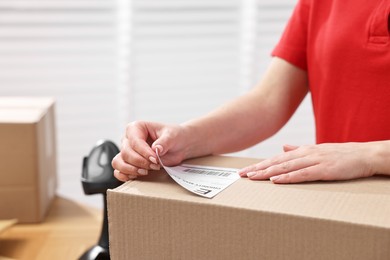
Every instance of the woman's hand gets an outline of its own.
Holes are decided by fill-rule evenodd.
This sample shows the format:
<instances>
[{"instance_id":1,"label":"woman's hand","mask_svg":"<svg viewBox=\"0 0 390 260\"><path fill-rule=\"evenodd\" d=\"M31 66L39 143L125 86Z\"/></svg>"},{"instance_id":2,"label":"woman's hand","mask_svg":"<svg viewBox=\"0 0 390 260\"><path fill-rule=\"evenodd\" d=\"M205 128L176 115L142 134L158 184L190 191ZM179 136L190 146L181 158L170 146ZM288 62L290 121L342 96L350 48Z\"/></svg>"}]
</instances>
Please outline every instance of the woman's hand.
<instances>
[{"instance_id":1,"label":"woman's hand","mask_svg":"<svg viewBox=\"0 0 390 260\"><path fill-rule=\"evenodd\" d=\"M256 164L247 167L239 171L240 176L247 177L252 180L260 180L269 179L274 183L282 184L285 183L296 183L320 180L328 181L333 180L344 180L360 178L371 176L375 173L370 160L370 156L372 151L371 146L367 143L328 143L324 144L301 146L294 146L288 145L284 146L284 153L278 155L272 158L264 160Z\"/></svg>"},{"instance_id":2,"label":"woman's hand","mask_svg":"<svg viewBox=\"0 0 390 260\"><path fill-rule=\"evenodd\" d=\"M186 142L187 138L185 128L179 125L166 125L154 122L136 121L128 125L126 129L126 133L122 141L121 149L120 153L115 156L112 162L112 165L114 169L114 176L121 181L127 181L141 175L147 175L149 170L159 170L160 167L155 150L159 149L159 154L163 159L164 164L169 165L179 164L185 158L186 146Z\"/></svg>"}]
</instances>

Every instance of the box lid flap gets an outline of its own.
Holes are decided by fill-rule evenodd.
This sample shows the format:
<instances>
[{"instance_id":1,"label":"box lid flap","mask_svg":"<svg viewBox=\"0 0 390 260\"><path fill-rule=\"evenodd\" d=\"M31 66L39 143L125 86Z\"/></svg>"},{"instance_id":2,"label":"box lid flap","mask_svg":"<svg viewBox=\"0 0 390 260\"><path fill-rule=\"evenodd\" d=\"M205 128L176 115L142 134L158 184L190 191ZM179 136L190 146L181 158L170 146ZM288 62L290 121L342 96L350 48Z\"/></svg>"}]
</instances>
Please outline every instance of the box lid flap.
<instances>
[{"instance_id":1,"label":"box lid flap","mask_svg":"<svg viewBox=\"0 0 390 260\"><path fill-rule=\"evenodd\" d=\"M54 104L55 100L53 98L49 97L0 97L0 108L47 108Z\"/></svg>"},{"instance_id":2,"label":"box lid flap","mask_svg":"<svg viewBox=\"0 0 390 260\"><path fill-rule=\"evenodd\" d=\"M45 112L43 109L37 108L4 108L0 107L0 122L3 123L33 123L37 122L41 119Z\"/></svg>"}]
</instances>

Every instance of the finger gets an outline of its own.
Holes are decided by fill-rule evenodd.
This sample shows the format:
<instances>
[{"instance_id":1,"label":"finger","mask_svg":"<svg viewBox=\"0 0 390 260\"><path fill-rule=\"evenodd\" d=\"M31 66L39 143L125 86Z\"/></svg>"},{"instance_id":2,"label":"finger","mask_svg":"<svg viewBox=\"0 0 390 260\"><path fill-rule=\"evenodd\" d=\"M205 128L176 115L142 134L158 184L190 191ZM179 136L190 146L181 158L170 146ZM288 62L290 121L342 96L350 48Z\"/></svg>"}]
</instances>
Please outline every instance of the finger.
<instances>
[{"instance_id":1,"label":"finger","mask_svg":"<svg viewBox=\"0 0 390 260\"><path fill-rule=\"evenodd\" d=\"M131 138L146 140L150 135L153 139L157 139L154 129L158 129L160 126L159 124L151 122L139 121L135 121L130 123L129 123L126 128L126 137L130 139Z\"/></svg>"},{"instance_id":2,"label":"finger","mask_svg":"<svg viewBox=\"0 0 390 260\"><path fill-rule=\"evenodd\" d=\"M320 170L318 169L317 165L316 165L304 168L291 172L271 177L270 179L273 183L277 184L298 183L313 181L321 180L324 178L323 177Z\"/></svg>"},{"instance_id":3,"label":"finger","mask_svg":"<svg viewBox=\"0 0 390 260\"><path fill-rule=\"evenodd\" d=\"M302 158L293 159L288 161L285 161L275 165L273 165L265 169L247 173L247 175L250 179L255 180L259 180L268 179L274 176L278 176L279 175L296 171L300 169L310 167L317 164L316 163L316 162L311 160L311 159L306 157L302 157Z\"/></svg>"},{"instance_id":4,"label":"finger","mask_svg":"<svg viewBox=\"0 0 390 260\"><path fill-rule=\"evenodd\" d=\"M243 168L238 171L238 174L242 177L247 177L247 174L251 172L254 172L262 170L266 168L269 163L265 161L267 161L268 160L264 160L260 162Z\"/></svg>"},{"instance_id":5,"label":"finger","mask_svg":"<svg viewBox=\"0 0 390 260\"><path fill-rule=\"evenodd\" d=\"M287 144L283 146L284 153L285 152L287 152L295 150L299 148L299 146L291 145Z\"/></svg>"},{"instance_id":6,"label":"finger","mask_svg":"<svg viewBox=\"0 0 390 260\"><path fill-rule=\"evenodd\" d=\"M139 155L137 158L141 157L144 158L143 163L143 165L147 163L151 163L158 164L157 156L156 156L154 151L151 148L147 142L139 139L135 139L137 140L128 140L124 141L126 142L123 146L125 150L131 150L135 152Z\"/></svg>"},{"instance_id":7,"label":"finger","mask_svg":"<svg viewBox=\"0 0 390 260\"><path fill-rule=\"evenodd\" d=\"M156 156L158 152L159 157L160 155L161 157L163 150L164 152L164 149L162 145L158 144L152 144L152 149L155 153L156 151Z\"/></svg>"},{"instance_id":8,"label":"finger","mask_svg":"<svg viewBox=\"0 0 390 260\"><path fill-rule=\"evenodd\" d=\"M287 150L283 153L281 153L269 159L263 160L265 161L260 162L258 166L264 169L265 168L272 167L270 166L276 165L292 160L305 157L308 155L306 151L302 149L297 149L301 147L300 146L296 146L288 145L285 147L289 150Z\"/></svg>"},{"instance_id":9,"label":"finger","mask_svg":"<svg viewBox=\"0 0 390 260\"><path fill-rule=\"evenodd\" d=\"M290 153L282 153L280 154L275 156L269 159L267 159L263 160L256 164L251 165L242 169L238 172L241 177L247 176L249 174L248 173L260 171L264 170L274 165L280 164L286 161L293 159L296 156L292 157Z\"/></svg>"},{"instance_id":10,"label":"finger","mask_svg":"<svg viewBox=\"0 0 390 260\"><path fill-rule=\"evenodd\" d=\"M154 152L151 148L147 141L150 137L153 141L157 138L154 129L157 129L159 126L156 124L149 122L140 122L136 121L131 123L127 127L126 132L126 136L122 143L122 147L126 149L126 148L130 147L131 149L135 151L147 160L154 164L158 164L157 158Z\"/></svg>"},{"instance_id":11,"label":"finger","mask_svg":"<svg viewBox=\"0 0 390 260\"><path fill-rule=\"evenodd\" d=\"M114 173L113 173L115 177L119 180L123 182L130 181L128 180L134 179L137 177L135 176L124 174L117 170L114 170Z\"/></svg>"},{"instance_id":12,"label":"finger","mask_svg":"<svg viewBox=\"0 0 390 260\"><path fill-rule=\"evenodd\" d=\"M125 145L122 146L121 153L122 157L125 162L140 168L158 170L160 167L157 158L154 153L148 145L147 144L147 149L151 151L150 153L148 152L144 152L144 149L140 149L138 145L134 145L137 141L133 141L133 145L129 146L126 147L126 143L130 142L127 139L123 141ZM140 151L143 152L143 154L140 154Z\"/></svg>"},{"instance_id":13,"label":"finger","mask_svg":"<svg viewBox=\"0 0 390 260\"><path fill-rule=\"evenodd\" d=\"M172 146L174 138L173 138L171 134L165 134L158 138L152 145L152 150L155 151L158 149L158 152L160 157L166 154Z\"/></svg>"},{"instance_id":14,"label":"finger","mask_svg":"<svg viewBox=\"0 0 390 260\"><path fill-rule=\"evenodd\" d=\"M117 154L112 161L112 167L117 170L123 174L132 175L136 177L138 175L146 175L148 174L148 170L144 168L140 168L128 163L122 159L121 153Z\"/></svg>"}]
</instances>

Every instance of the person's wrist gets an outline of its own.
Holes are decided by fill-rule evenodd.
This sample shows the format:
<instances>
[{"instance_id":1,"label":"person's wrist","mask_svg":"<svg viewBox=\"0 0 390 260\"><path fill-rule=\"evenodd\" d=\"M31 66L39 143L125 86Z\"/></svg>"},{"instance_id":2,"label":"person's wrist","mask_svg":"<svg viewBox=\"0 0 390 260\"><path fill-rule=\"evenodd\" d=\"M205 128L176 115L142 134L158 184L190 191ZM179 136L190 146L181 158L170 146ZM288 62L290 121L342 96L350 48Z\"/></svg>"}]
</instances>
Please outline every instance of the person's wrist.
<instances>
[{"instance_id":1,"label":"person's wrist","mask_svg":"<svg viewBox=\"0 0 390 260\"><path fill-rule=\"evenodd\" d=\"M184 134L183 133L184 142L186 143L186 147L184 149L184 153L185 159L197 157L209 154L211 153L209 150L210 140L206 140L208 139L203 136L203 129L197 125L190 122L186 123L181 124L182 129Z\"/></svg>"},{"instance_id":2,"label":"person's wrist","mask_svg":"<svg viewBox=\"0 0 390 260\"><path fill-rule=\"evenodd\" d=\"M369 153L368 153L366 158L371 161L371 167L372 175L377 174L383 174L390 175L390 165L389 161L390 155L390 141L379 141L377 142L373 142L369 143L370 149Z\"/></svg>"}]
</instances>

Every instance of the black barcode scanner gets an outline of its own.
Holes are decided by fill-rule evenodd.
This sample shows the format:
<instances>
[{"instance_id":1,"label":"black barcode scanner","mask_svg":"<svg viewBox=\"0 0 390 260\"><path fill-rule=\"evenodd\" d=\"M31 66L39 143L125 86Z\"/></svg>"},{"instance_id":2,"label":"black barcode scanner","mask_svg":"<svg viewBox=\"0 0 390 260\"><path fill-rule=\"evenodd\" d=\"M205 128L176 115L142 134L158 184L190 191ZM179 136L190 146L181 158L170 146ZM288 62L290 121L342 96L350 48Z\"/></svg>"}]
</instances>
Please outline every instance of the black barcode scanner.
<instances>
[{"instance_id":1,"label":"black barcode scanner","mask_svg":"<svg viewBox=\"0 0 390 260\"><path fill-rule=\"evenodd\" d=\"M114 157L119 153L119 149L113 142L106 140L99 140L87 157L83 157L82 175L81 180L84 192L88 195L101 193L103 195L104 209L104 215L102 228L100 237L97 244L93 246L82 255L79 259L82 260L101 260L110 259L109 252L109 242L108 225L107 210L106 193L107 189L112 189L117 187L123 183L114 177L111 162Z\"/></svg>"}]
</instances>

